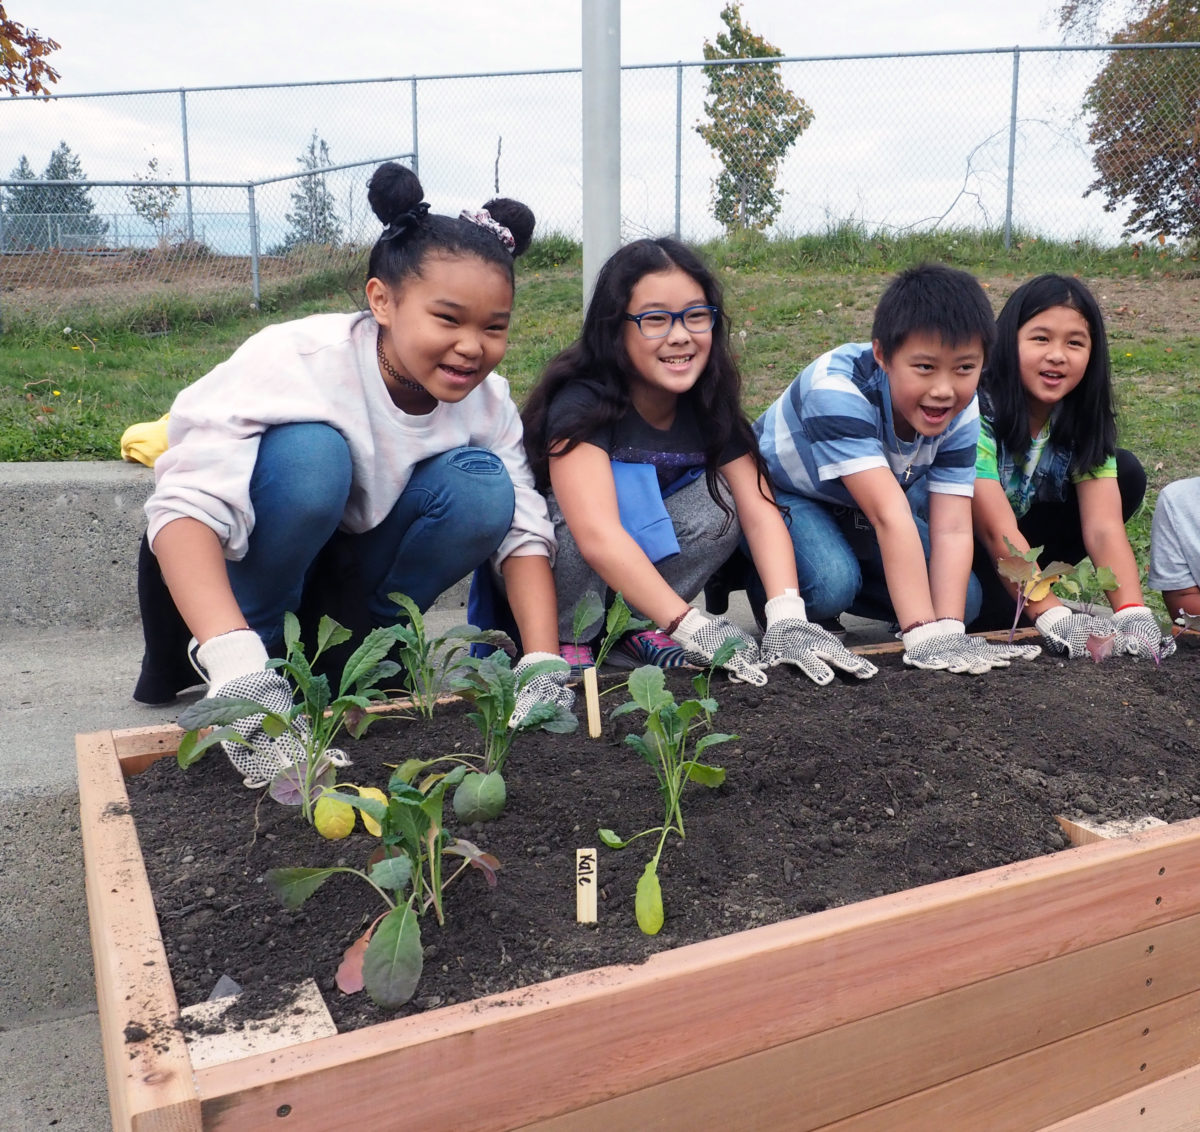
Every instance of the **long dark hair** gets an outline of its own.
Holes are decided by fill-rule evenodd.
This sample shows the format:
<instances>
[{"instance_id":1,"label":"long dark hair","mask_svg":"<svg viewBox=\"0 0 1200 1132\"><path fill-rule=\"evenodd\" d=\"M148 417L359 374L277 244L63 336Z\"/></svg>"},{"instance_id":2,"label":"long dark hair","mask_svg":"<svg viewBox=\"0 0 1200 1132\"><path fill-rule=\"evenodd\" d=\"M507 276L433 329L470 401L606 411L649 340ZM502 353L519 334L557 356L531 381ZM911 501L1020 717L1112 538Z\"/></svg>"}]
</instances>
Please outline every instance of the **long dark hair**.
<instances>
[{"instance_id":1,"label":"long dark hair","mask_svg":"<svg viewBox=\"0 0 1200 1132\"><path fill-rule=\"evenodd\" d=\"M594 431L620 419L631 407L630 387L638 374L624 346L624 318L634 286L646 275L679 268L702 288L706 303L719 309L712 331L711 351L704 370L685 396L693 400L705 453L706 483L710 494L731 522L735 514L718 488L717 471L721 455L735 439L742 442L754 461L759 475L760 490L769 477L748 419L741 407L742 380L729 347L729 330L718 282L703 260L685 244L668 237L636 240L615 252L599 271L578 340L551 360L539 382L530 393L522 415L526 450L539 490L549 490L550 443L563 438L547 436L547 410L559 391L572 381L585 378L600 390L601 399L592 415L555 455L567 453Z\"/></svg>"},{"instance_id":2,"label":"long dark hair","mask_svg":"<svg viewBox=\"0 0 1200 1132\"><path fill-rule=\"evenodd\" d=\"M1046 273L1028 281L1015 290L997 317L997 342L982 374L980 388L985 413L991 418L996 441L1015 455L1024 455L1030 447L1029 412L1020 372L1018 333L1022 326L1049 308L1061 306L1077 311L1088 323L1092 349L1082 380L1062 401L1052 416L1050 444L1071 451L1071 474L1078 474L1091 470L1115 454L1117 433L1107 337L1099 305L1089 289L1076 278Z\"/></svg>"},{"instance_id":3,"label":"long dark hair","mask_svg":"<svg viewBox=\"0 0 1200 1132\"><path fill-rule=\"evenodd\" d=\"M471 255L502 268L512 286L514 280L513 259L528 248L535 225L534 213L524 204L508 198L495 198L482 206L494 222L509 231L514 244L510 249L503 241L503 234L475 221L432 213L423 201L424 191L414 171L393 161L377 167L368 184L368 200L375 215L386 227L370 252L367 279L375 277L394 288L411 276L419 276L428 254Z\"/></svg>"}]
</instances>

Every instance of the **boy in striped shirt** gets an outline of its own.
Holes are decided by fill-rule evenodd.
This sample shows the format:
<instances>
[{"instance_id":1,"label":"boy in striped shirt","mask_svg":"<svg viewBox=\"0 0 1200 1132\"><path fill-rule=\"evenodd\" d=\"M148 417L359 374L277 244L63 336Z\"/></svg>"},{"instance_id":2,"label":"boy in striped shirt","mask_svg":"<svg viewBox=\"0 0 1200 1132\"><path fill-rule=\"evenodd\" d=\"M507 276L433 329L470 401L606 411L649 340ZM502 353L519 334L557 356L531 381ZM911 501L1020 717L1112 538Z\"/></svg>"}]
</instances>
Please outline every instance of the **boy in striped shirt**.
<instances>
[{"instance_id":1,"label":"boy in striped shirt","mask_svg":"<svg viewBox=\"0 0 1200 1132\"><path fill-rule=\"evenodd\" d=\"M981 592L970 571L973 549L971 506L979 416L975 388L996 332L991 307L978 282L968 273L928 263L903 272L888 286L875 312L871 342L838 346L809 365L755 423L755 432L774 483L778 502L788 508L801 592L812 620L833 618L844 611L898 623L905 646L904 662L917 667L977 673L1038 653L1034 646L1000 647L966 635L963 627L978 611Z\"/></svg>"}]
</instances>

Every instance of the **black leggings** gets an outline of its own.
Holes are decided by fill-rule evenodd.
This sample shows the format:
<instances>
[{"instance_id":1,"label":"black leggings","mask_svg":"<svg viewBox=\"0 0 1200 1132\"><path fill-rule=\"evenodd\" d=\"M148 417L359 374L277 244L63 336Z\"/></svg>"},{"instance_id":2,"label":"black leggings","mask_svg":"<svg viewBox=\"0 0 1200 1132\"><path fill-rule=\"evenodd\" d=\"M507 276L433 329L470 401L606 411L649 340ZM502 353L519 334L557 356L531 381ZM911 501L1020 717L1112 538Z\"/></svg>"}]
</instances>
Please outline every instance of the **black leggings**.
<instances>
[{"instance_id":1,"label":"black leggings","mask_svg":"<svg viewBox=\"0 0 1200 1132\"><path fill-rule=\"evenodd\" d=\"M1076 563L1086 556L1076 485L1068 481L1066 499L1060 502L1035 501L1027 513L1018 520L1018 528L1031 547L1044 546L1041 562L1061 561ZM984 601L980 613L970 627L974 632L1007 629L1013 625L1016 609L1015 602L1001 581L986 549L976 540L972 570L981 584ZM1128 450L1118 449L1116 453L1118 487L1120 491L1123 521L1127 523L1142 502L1146 488L1146 473L1138 459Z\"/></svg>"}]
</instances>

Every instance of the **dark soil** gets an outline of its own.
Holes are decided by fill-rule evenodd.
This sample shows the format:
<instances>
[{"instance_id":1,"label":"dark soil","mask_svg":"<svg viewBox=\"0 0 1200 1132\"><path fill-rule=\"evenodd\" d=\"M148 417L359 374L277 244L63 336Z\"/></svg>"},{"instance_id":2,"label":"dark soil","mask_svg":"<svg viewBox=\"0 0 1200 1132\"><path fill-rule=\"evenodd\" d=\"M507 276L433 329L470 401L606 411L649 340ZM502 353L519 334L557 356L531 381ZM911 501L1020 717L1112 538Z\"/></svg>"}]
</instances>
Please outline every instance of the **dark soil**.
<instances>
[{"instance_id":1,"label":"dark soil","mask_svg":"<svg viewBox=\"0 0 1200 1132\"><path fill-rule=\"evenodd\" d=\"M645 937L634 923L634 887L654 846L650 837L619 853L599 847L599 925L575 923L575 848L598 845L598 826L626 836L662 821L653 774L622 738L642 720L640 711L606 724L605 737L532 735L519 738L507 770L509 806L500 820L459 832L499 857L503 866L494 890L472 869L450 888L444 928L428 915L422 925L427 961L416 999L400 1014L421 1011L601 965L635 962L663 949L1050 852L1066 846L1054 816L1191 818L1200 814L1200 650L1191 636L1163 666L1129 660L1062 662L1045 657L977 678L907 670L896 656L881 657L878 677L817 688L793 670L776 669L764 690L717 681L715 729L740 735L706 756L728 770L721 789L690 785L683 801L687 840L669 842L660 867L667 919L659 936ZM315 976L342 1031L396 1016L336 990L333 979L342 951L383 908L370 888L353 877L334 877L298 912L287 913L262 881L269 867L346 863L361 868L373 845L361 832L342 842L324 842L291 811L246 790L223 758L213 754L185 773L166 759L128 783L180 1006L205 999L223 972L244 986L247 1015L261 1017L276 985ZM461 705L446 705L432 722L384 720L346 748L355 763L342 777L361 784L385 785L389 764L479 744ZM671 675L677 699L692 694L685 677ZM602 700L606 712L627 698L620 690Z\"/></svg>"}]
</instances>

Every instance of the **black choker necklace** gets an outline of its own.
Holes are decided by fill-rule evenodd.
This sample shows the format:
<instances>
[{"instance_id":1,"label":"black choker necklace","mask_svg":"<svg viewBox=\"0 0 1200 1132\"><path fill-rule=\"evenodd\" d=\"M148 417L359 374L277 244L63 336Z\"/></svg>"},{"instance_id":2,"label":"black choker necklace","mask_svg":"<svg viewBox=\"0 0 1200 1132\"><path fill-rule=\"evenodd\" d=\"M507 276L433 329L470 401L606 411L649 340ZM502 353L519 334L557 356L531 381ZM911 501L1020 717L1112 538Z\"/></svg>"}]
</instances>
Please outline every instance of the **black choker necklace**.
<instances>
[{"instance_id":1,"label":"black choker necklace","mask_svg":"<svg viewBox=\"0 0 1200 1132\"><path fill-rule=\"evenodd\" d=\"M431 396L425 388L417 382L400 374L390 362L386 356L384 349L383 336L383 331L381 327L377 335L377 355L379 363L385 374L398 384L402 388L417 393L425 394Z\"/></svg>"}]
</instances>

